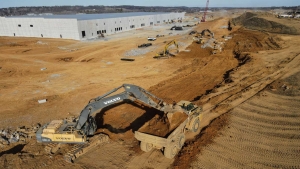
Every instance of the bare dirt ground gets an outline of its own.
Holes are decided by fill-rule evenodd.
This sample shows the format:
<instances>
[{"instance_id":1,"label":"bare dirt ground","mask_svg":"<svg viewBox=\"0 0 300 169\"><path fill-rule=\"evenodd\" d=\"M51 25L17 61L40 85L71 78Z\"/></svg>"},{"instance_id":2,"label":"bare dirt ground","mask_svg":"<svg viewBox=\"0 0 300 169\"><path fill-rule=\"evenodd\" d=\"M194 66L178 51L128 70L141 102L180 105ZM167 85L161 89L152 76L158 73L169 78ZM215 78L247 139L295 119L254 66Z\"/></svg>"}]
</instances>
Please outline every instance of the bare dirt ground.
<instances>
[{"instance_id":1,"label":"bare dirt ground","mask_svg":"<svg viewBox=\"0 0 300 169\"><path fill-rule=\"evenodd\" d=\"M108 110L102 110L96 116L99 132L107 133L111 139L110 143L105 144L81 157L73 164L66 163L61 157L66 149L62 149L59 153L51 156L44 153L43 144L37 144L34 138L26 144L19 144L1 148L0 157L0 167L5 168L140 168L232 168L299 167L299 149L298 123L299 97L299 74L293 75L299 71L298 66L300 62L299 36L275 34L249 30L236 26L232 32L219 28L227 23L228 19L222 18L201 24L194 28L197 32L208 28L214 32L217 39L222 40L221 36L231 34L234 38L225 43L224 51L215 55L211 55L211 49L202 49L198 43L192 43L192 37L188 35L188 31L168 35L155 41L153 47L136 56L125 56L137 59L133 62L123 62L119 59L136 49L138 44L146 42L147 36L168 33L167 27L160 27L156 29L139 30L109 37L105 40L97 40L89 42L78 42L67 40L39 39L29 38L12 38L0 37L0 73L1 77L0 84L0 127L16 127L22 125L31 125L38 122L44 123L54 119L61 119L72 115L77 116L90 99L94 98L124 83L131 83L143 87L168 102L184 100L192 101L199 105L203 105L204 115L201 125L203 129L199 135L189 135L190 139L176 158L172 160L165 158L158 149L144 154L139 148L139 143L133 138L133 132L139 129L143 124L160 115L156 110L137 104L123 104ZM156 60L152 58L157 52L163 49L164 41L175 39L179 42L181 52L175 58ZM46 103L38 104L38 99L47 99ZM290 88L282 87L279 83L284 83ZM289 92L293 93L286 96L282 96ZM230 111L229 115L221 115ZM274 110L275 105L281 105ZM264 90L273 90L260 92ZM206 127L212 121L211 125Z\"/></svg>"}]
</instances>

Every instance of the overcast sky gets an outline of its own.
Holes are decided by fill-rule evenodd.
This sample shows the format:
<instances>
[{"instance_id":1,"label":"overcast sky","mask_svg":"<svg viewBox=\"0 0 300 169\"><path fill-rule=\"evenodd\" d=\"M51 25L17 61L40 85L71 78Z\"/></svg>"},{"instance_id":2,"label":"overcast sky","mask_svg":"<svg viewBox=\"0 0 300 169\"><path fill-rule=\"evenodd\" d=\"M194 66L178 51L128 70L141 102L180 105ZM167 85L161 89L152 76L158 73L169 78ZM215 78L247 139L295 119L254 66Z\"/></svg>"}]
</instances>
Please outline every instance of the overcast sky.
<instances>
[{"instance_id":1,"label":"overcast sky","mask_svg":"<svg viewBox=\"0 0 300 169\"><path fill-rule=\"evenodd\" d=\"M177 6L200 7L204 7L206 4L206 0L0 0L0 8L12 7L29 6L52 6L59 5L57 6L64 5L82 5L86 6L91 5L105 5L109 6L116 5L124 5L147 6ZM209 7L259 7L280 6L295 6L300 5L300 0L210 0Z\"/></svg>"}]
</instances>

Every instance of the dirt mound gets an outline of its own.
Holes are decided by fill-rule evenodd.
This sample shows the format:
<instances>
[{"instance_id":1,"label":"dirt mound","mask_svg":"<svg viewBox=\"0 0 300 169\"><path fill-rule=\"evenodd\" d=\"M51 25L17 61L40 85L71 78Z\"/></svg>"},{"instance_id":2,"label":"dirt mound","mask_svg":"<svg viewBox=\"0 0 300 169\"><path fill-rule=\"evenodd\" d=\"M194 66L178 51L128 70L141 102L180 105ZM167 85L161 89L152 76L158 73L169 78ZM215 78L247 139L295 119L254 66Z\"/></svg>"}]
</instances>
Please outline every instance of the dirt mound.
<instances>
[{"instance_id":1,"label":"dirt mound","mask_svg":"<svg viewBox=\"0 0 300 169\"><path fill-rule=\"evenodd\" d=\"M300 34L300 33L296 28L287 26L279 23L262 18L260 18L257 14L253 14L253 13L248 12L236 18L232 19L233 22L236 26L236 24L241 25L249 29L257 30L261 30L273 33L277 33L288 34L296 35Z\"/></svg>"},{"instance_id":2,"label":"dirt mound","mask_svg":"<svg viewBox=\"0 0 300 169\"><path fill-rule=\"evenodd\" d=\"M152 119L146 123L145 124L145 125L140 128L139 131L145 133L162 137L165 137L183 122L187 117L187 115L181 112L177 112L173 114L172 120L170 124L166 118L162 118L157 115Z\"/></svg>"},{"instance_id":3,"label":"dirt mound","mask_svg":"<svg viewBox=\"0 0 300 169\"><path fill-rule=\"evenodd\" d=\"M229 48L233 48L235 52L255 52L265 50L275 50L280 49L284 47L283 40L279 37L275 35L269 35L269 34L257 31L250 31L243 28L241 28L236 31L232 33L233 39L234 37L233 41L228 41L230 42L226 43L225 47Z\"/></svg>"}]
</instances>

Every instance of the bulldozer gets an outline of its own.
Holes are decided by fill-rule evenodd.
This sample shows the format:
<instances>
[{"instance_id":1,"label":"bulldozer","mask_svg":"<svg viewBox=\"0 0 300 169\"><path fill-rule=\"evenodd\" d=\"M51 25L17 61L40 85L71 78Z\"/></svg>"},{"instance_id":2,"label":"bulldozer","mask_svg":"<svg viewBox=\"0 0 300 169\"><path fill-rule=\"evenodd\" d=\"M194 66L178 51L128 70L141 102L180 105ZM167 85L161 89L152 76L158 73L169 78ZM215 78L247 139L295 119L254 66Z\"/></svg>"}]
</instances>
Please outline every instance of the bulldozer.
<instances>
[{"instance_id":1,"label":"bulldozer","mask_svg":"<svg viewBox=\"0 0 300 169\"><path fill-rule=\"evenodd\" d=\"M159 53L156 54L153 58L159 59L162 58L170 58L168 57L173 56L175 55L170 53L168 48L174 44L177 50L177 53L179 53L178 42L177 44L176 40L173 40L169 42L165 45L164 50Z\"/></svg>"},{"instance_id":2,"label":"bulldozer","mask_svg":"<svg viewBox=\"0 0 300 169\"><path fill-rule=\"evenodd\" d=\"M83 110L81 112L79 117L68 120L54 120L40 127L36 134L37 143L45 143L48 145L44 149L49 153L55 153L64 144L74 144L72 149L64 155L64 159L68 162L74 162L74 160L83 155L90 150L103 143L107 143L109 141L109 137L105 134L96 134L97 127L94 115L98 113L102 109L107 108L113 105L118 105L125 101L129 101L141 103L165 113L164 116L171 124L173 114L177 112L185 113L190 118L184 123L190 125L184 128L192 128L194 131L198 126L200 113L198 107L193 106L190 102L181 102L177 104L168 104L164 101L153 94L138 86L131 84L124 84L96 98L90 100ZM110 94L117 92L123 87L123 92L113 95ZM176 137L178 133L183 133L179 131L175 133Z\"/></svg>"}]
</instances>

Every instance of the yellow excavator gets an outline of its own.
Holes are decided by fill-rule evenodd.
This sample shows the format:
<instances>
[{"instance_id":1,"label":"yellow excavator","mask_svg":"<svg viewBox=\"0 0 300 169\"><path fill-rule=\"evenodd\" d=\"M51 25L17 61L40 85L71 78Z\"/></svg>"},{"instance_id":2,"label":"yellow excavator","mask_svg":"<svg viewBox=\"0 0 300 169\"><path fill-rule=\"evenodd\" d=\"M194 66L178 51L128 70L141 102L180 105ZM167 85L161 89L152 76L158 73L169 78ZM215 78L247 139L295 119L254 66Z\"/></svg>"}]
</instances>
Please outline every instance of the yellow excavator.
<instances>
[{"instance_id":1,"label":"yellow excavator","mask_svg":"<svg viewBox=\"0 0 300 169\"><path fill-rule=\"evenodd\" d=\"M174 44L177 50L177 53L179 53L178 42L177 44L176 40L171 40L173 41L168 42L165 46L163 51L159 53L156 54L153 58L159 59L160 58L166 57L169 58L169 56L175 56L169 52L168 48Z\"/></svg>"},{"instance_id":2,"label":"yellow excavator","mask_svg":"<svg viewBox=\"0 0 300 169\"><path fill-rule=\"evenodd\" d=\"M74 146L64 155L64 159L68 162L72 162L76 159L97 146L108 142L109 138L107 134L97 132L97 125L95 119L95 115L102 109L127 101L138 102L146 105L160 111L164 112L165 116L171 125L173 113L182 112L189 116L189 126L184 128L193 128L198 127L197 118L200 112L197 111L197 116L194 117L195 108L191 111L183 106L181 102L177 104L168 104L153 94L138 86L131 84L124 84L116 88L96 98L90 100L83 110L81 112L79 118L60 120L54 120L42 126L36 133L37 142L47 144L45 148L46 152L50 154L53 154L66 144L73 144ZM191 102L183 102L188 106ZM120 88L124 90L123 92L119 93ZM116 91L118 93L113 95Z\"/></svg>"}]
</instances>

